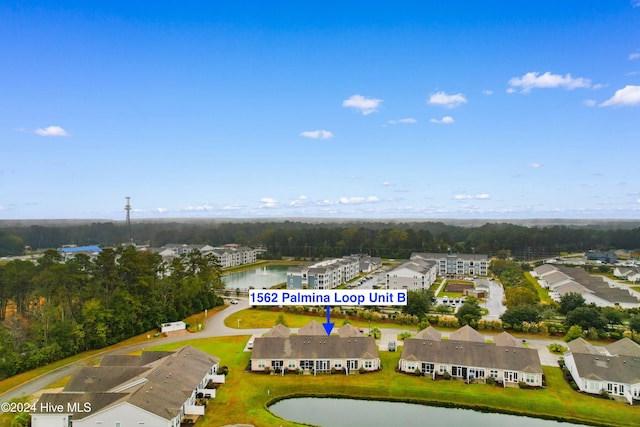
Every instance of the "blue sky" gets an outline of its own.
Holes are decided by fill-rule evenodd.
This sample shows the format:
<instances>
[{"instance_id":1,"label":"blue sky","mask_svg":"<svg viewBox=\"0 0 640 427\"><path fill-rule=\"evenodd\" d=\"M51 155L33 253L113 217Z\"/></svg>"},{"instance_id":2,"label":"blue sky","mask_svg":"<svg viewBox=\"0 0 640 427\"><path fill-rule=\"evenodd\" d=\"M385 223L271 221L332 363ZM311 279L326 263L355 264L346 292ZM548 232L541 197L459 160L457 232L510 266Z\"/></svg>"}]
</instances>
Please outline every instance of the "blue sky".
<instances>
[{"instance_id":1,"label":"blue sky","mask_svg":"<svg viewBox=\"0 0 640 427\"><path fill-rule=\"evenodd\" d=\"M210 217L258 218L301 217L356 218L637 218L640 213L640 181L637 174L640 149L640 0L601 2L565 1L514 2L510 1L306 2L99 2L3 2L0 13L0 219L83 218L124 219L125 196L131 196L133 218Z\"/></svg>"}]
</instances>

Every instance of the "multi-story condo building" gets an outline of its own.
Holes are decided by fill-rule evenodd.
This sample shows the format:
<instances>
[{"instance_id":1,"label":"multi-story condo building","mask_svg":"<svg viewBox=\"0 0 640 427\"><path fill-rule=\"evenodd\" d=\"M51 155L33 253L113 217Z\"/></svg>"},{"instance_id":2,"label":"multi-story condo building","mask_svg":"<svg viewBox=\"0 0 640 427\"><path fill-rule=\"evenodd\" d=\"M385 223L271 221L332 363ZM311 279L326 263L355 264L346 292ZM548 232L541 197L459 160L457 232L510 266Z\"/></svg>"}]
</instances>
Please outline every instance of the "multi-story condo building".
<instances>
[{"instance_id":1,"label":"multi-story condo building","mask_svg":"<svg viewBox=\"0 0 640 427\"><path fill-rule=\"evenodd\" d=\"M445 277L460 276L488 276L489 259L487 255L475 254L456 254L434 253L412 253L410 260L416 260L431 261L437 263L438 274Z\"/></svg>"},{"instance_id":2,"label":"multi-story condo building","mask_svg":"<svg viewBox=\"0 0 640 427\"><path fill-rule=\"evenodd\" d=\"M331 289L355 279L360 273L360 261L358 257L344 257L339 259L330 259L309 265L290 267L287 271L287 289Z\"/></svg>"}]
</instances>

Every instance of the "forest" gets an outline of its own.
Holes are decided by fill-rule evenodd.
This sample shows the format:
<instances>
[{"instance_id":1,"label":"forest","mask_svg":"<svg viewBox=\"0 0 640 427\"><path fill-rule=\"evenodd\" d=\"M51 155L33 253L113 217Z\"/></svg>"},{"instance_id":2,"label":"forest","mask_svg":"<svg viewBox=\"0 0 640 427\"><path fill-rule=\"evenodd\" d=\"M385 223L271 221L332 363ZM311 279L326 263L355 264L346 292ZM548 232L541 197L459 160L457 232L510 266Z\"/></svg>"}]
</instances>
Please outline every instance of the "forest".
<instances>
[{"instance_id":1,"label":"forest","mask_svg":"<svg viewBox=\"0 0 640 427\"><path fill-rule=\"evenodd\" d=\"M139 251L132 245L123 245L112 249L104 248L94 260L80 253L64 263L56 250L48 250L37 262L13 260L0 265L0 379L25 371L85 350L101 348L158 327L163 322L181 320L190 315L222 304L221 299L215 295L215 290L223 288L219 264L215 257L202 255L199 251L193 251L168 263L152 252Z\"/></svg>"},{"instance_id":2,"label":"forest","mask_svg":"<svg viewBox=\"0 0 640 427\"><path fill-rule=\"evenodd\" d=\"M267 249L266 258L297 257L315 258L336 257L357 253L388 258L408 258L412 252L441 252L480 253L492 256L506 254L525 261L558 255L562 252L582 252L592 249L637 249L640 245L640 227L631 228L612 223L609 227L597 225L569 226L565 225L543 226L527 226L504 223L487 223L480 226L466 227L438 222L367 222L317 223L293 221L271 222L176 222L135 223L129 228L122 223L109 222L92 224L6 226L0 228L0 257L23 254L25 245L34 250L57 248L67 244L110 246L131 242L157 247L170 243L186 243L218 245L228 243L237 243L254 247L261 246Z\"/></svg>"}]
</instances>

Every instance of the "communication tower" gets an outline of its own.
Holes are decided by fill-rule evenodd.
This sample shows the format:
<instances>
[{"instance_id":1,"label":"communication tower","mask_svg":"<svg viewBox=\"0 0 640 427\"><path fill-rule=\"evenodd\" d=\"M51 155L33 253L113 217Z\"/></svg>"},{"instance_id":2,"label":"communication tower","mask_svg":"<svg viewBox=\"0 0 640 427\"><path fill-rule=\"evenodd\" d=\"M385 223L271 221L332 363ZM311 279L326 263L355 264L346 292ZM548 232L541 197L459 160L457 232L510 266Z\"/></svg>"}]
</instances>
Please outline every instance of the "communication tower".
<instances>
[{"instance_id":1,"label":"communication tower","mask_svg":"<svg viewBox=\"0 0 640 427\"><path fill-rule=\"evenodd\" d=\"M126 213L126 224L128 231L130 241L131 239L132 241L131 228L130 210L131 212L130 197L128 196L125 197L126 201L125 209Z\"/></svg>"}]
</instances>

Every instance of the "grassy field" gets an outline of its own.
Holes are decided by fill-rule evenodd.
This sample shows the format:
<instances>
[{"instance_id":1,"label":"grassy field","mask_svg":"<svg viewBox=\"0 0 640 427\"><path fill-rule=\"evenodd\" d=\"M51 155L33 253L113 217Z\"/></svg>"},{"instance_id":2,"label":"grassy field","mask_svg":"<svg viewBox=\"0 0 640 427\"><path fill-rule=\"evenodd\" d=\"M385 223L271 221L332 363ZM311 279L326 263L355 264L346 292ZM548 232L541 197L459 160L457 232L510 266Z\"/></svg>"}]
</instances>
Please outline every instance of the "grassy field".
<instances>
[{"instance_id":1,"label":"grassy field","mask_svg":"<svg viewBox=\"0 0 640 427\"><path fill-rule=\"evenodd\" d=\"M238 320L240 320L240 329L245 329L268 328L274 326L280 312L257 309L246 309L226 317L224 322L227 327L238 329ZM322 323L326 322L326 317L324 311L316 316L285 312L284 316L287 326L291 328L299 328L314 320ZM359 319L349 318L350 324L356 327L364 328L367 332L369 327L392 328L400 330L407 330L418 331L418 325L400 325L393 323L389 323L370 321ZM344 324L344 318L332 318L331 320L337 328Z\"/></svg>"},{"instance_id":2,"label":"grassy field","mask_svg":"<svg viewBox=\"0 0 640 427\"><path fill-rule=\"evenodd\" d=\"M549 295L549 292L545 289L544 289L539 285L537 280L531 276L532 275L528 272L524 272L525 276L528 281L533 285L536 290L541 302L544 303L551 304L554 302L553 301Z\"/></svg>"},{"instance_id":3,"label":"grassy field","mask_svg":"<svg viewBox=\"0 0 640 427\"><path fill-rule=\"evenodd\" d=\"M401 353L380 352L383 370L375 373L345 376L341 375L302 376L292 375L279 376L245 372L250 355L241 351L248 336L195 340L187 343L222 358L220 364L228 366L230 371L226 384L221 386L215 399L211 400L207 408L207 414L201 421L201 427L208 427L239 423L246 423L258 426L296 426L300 424L288 422L273 415L267 409L267 405L284 397L305 396L328 396L399 401L458 407L464 407L556 419L606 426L637 426L640 409L620 402L609 401L583 395L572 390L563 379L559 368L544 367L548 389L530 390L475 384L468 385L461 381L434 381L429 378L399 374L394 371ZM178 348L185 343L157 347L158 351Z\"/></svg>"}]
</instances>

